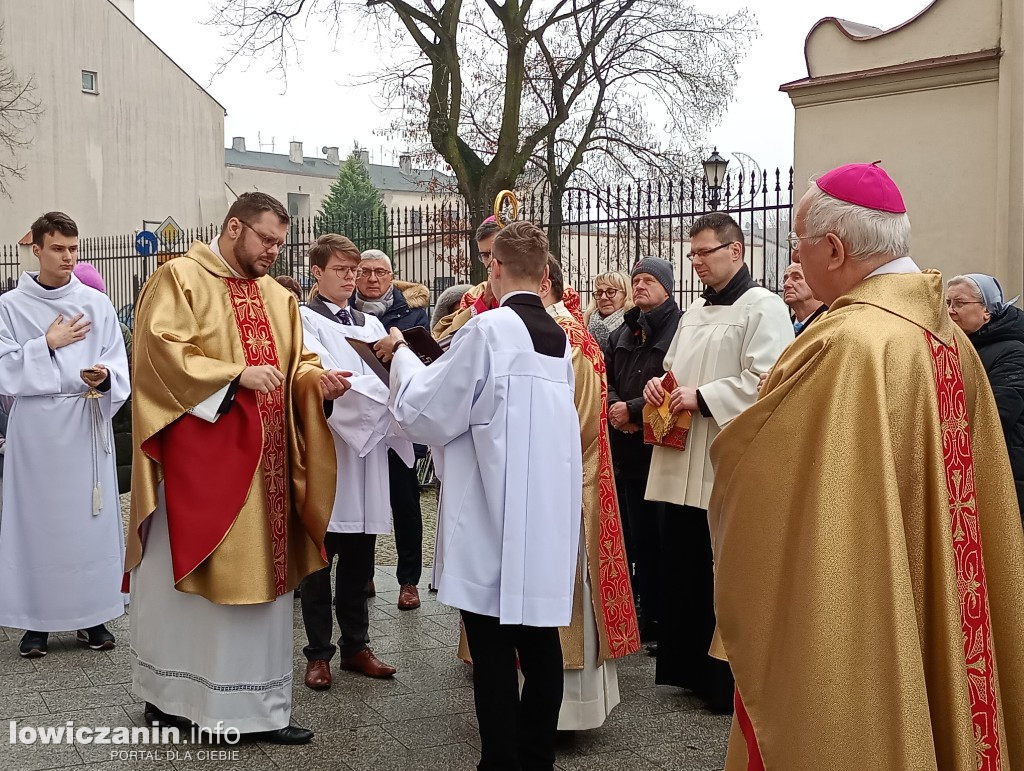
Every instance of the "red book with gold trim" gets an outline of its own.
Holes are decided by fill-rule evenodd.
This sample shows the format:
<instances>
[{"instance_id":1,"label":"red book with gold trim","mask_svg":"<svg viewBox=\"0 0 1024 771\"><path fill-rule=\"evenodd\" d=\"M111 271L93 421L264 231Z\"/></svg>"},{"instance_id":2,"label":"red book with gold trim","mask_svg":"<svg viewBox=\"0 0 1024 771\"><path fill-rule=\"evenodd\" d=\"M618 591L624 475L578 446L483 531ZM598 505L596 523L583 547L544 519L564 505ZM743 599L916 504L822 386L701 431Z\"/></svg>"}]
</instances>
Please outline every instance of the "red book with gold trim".
<instances>
[{"instance_id":1,"label":"red book with gold trim","mask_svg":"<svg viewBox=\"0 0 1024 771\"><path fill-rule=\"evenodd\" d=\"M673 374L669 372L661 379L664 392L664 401L659 408L646 403L643 409L643 424L644 442L651 445L666 447L682 451L686 446L686 442L692 419L692 411L686 410L674 415L669 408L671 394L678 386Z\"/></svg>"}]
</instances>

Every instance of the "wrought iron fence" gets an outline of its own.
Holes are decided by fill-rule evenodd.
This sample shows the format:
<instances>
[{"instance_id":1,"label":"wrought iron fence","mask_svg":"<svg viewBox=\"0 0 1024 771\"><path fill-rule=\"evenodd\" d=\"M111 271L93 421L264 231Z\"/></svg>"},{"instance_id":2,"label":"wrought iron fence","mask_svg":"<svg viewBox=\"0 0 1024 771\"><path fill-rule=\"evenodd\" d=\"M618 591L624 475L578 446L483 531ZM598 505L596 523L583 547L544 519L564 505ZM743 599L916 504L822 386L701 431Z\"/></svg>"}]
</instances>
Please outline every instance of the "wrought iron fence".
<instances>
[{"instance_id":1,"label":"wrought iron fence","mask_svg":"<svg viewBox=\"0 0 1024 771\"><path fill-rule=\"evenodd\" d=\"M712 197L701 179L649 182L598 189L567 191L554 218L546 194L523 197L520 215L545 227L566 273L566 280L580 292L584 305L590 303L595 275L610 270L627 271L640 257L652 255L671 260L676 270L676 297L684 308L704 290L685 255L689 250L689 228L696 219L712 211ZM390 210L385 217L330 221L317 218L293 220L273 273L291 275L307 290L312 286L307 251L320 233L331 232L346 234L361 248L383 248L390 256L398 279L426 284L433 302L448 286L470 282L472 251L471 217L463 204L456 201ZM754 279L773 291L781 291L782 275L790 258L787 237L791 229L793 197L793 169L727 178L718 209L735 217L743 232L746 260ZM218 233L217 225L183 230L174 242L163 244L159 253L141 257L135 247L135 234L80 239L79 260L92 263L103 276L112 301L122 320L131 325L135 301L143 284L160 263L184 253L195 239L210 242ZM18 276L18 247L3 247L0 251L0 293L14 287Z\"/></svg>"}]
</instances>

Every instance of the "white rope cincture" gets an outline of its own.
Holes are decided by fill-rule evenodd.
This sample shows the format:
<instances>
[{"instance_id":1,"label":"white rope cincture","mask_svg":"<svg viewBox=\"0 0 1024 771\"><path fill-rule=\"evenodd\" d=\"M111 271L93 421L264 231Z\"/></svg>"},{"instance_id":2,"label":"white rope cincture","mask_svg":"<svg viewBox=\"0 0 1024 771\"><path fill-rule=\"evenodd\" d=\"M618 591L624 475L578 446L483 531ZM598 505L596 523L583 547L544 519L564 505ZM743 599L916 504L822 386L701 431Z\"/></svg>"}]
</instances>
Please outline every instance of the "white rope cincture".
<instances>
[{"instance_id":1,"label":"white rope cincture","mask_svg":"<svg viewBox=\"0 0 1024 771\"><path fill-rule=\"evenodd\" d=\"M101 442L105 454L110 455L112 451L109 433L105 429L101 408L99 403L101 396L94 388L82 396L91 402L92 448L93 474L93 516L98 516L102 508L102 489L100 471L100 458L97 443Z\"/></svg>"}]
</instances>

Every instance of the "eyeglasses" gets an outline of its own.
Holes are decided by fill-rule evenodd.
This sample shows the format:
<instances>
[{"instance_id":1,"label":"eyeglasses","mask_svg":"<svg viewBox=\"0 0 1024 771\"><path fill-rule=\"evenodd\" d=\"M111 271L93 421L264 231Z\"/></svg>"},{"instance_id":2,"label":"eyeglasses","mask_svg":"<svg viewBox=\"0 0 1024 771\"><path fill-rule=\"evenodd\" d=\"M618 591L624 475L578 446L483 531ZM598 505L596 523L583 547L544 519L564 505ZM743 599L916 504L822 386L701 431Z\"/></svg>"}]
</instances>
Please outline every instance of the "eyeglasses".
<instances>
[{"instance_id":1,"label":"eyeglasses","mask_svg":"<svg viewBox=\"0 0 1024 771\"><path fill-rule=\"evenodd\" d=\"M368 269L361 268L356 271L356 277L375 277L379 279L383 279L393 274L392 271L385 268Z\"/></svg>"},{"instance_id":2,"label":"eyeglasses","mask_svg":"<svg viewBox=\"0 0 1024 771\"><path fill-rule=\"evenodd\" d=\"M735 242L726 242L715 247L689 252L685 255L688 259L692 261L696 258L705 259L713 253L730 246Z\"/></svg>"},{"instance_id":3,"label":"eyeglasses","mask_svg":"<svg viewBox=\"0 0 1024 771\"><path fill-rule=\"evenodd\" d=\"M624 290L617 288L612 288L605 290L596 290L594 293L594 297L600 299L598 298L606 297L613 298L618 293Z\"/></svg>"},{"instance_id":4,"label":"eyeglasses","mask_svg":"<svg viewBox=\"0 0 1024 771\"><path fill-rule=\"evenodd\" d=\"M791 251L797 251L800 247L800 242L803 240L809 240L822 237L820 236L798 236L795 231L788 234L787 241Z\"/></svg>"},{"instance_id":5,"label":"eyeglasses","mask_svg":"<svg viewBox=\"0 0 1024 771\"><path fill-rule=\"evenodd\" d=\"M285 242L274 237L265 235L259 232L248 223L243 220L239 220L240 223L251 230L257 237L261 239L263 245L266 250L270 250L275 248L279 249L284 246Z\"/></svg>"},{"instance_id":6,"label":"eyeglasses","mask_svg":"<svg viewBox=\"0 0 1024 771\"><path fill-rule=\"evenodd\" d=\"M334 272L338 277L355 276L359 276L359 269L351 266L334 266L329 269Z\"/></svg>"},{"instance_id":7,"label":"eyeglasses","mask_svg":"<svg viewBox=\"0 0 1024 771\"><path fill-rule=\"evenodd\" d=\"M966 305L975 304L979 304L984 305L984 302L978 301L973 301L953 300L947 299L946 304L947 308L959 311Z\"/></svg>"},{"instance_id":8,"label":"eyeglasses","mask_svg":"<svg viewBox=\"0 0 1024 771\"><path fill-rule=\"evenodd\" d=\"M492 252L489 250L482 250L478 252L480 262L487 264L491 259Z\"/></svg>"}]
</instances>

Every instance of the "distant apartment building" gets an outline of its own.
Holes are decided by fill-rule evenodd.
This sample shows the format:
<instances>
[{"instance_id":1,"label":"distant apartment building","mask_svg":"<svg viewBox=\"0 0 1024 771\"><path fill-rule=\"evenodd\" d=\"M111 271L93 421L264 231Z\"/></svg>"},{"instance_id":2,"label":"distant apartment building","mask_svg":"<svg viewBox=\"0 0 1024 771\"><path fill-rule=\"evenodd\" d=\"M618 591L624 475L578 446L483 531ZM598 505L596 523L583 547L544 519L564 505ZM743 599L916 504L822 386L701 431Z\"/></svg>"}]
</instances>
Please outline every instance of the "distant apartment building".
<instances>
[{"instance_id":1,"label":"distant apartment building","mask_svg":"<svg viewBox=\"0 0 1024 771\"><path fill-rule=\"evenodd\" d=\"M235 137L230 148L225 149L226 185L235 196L248 191L262 191L284 202L293 217L306 218L317 215L336 178L342 161L338 147L322 147L323 157L305 157L302 142L291 141L288 155L248 150L244 137ZM454 186L454 179L436 170L413 169L410 156L402 155L398 167L370 163L368 150L358 150L359 159L368 171L372 183L381 193L385 207L396 210L401 217L404 209L414 207L417 212L421 206L440 202Z\"/></svg>"}]
</instances>

